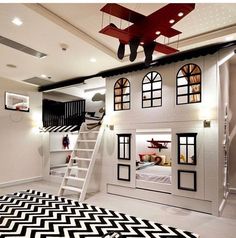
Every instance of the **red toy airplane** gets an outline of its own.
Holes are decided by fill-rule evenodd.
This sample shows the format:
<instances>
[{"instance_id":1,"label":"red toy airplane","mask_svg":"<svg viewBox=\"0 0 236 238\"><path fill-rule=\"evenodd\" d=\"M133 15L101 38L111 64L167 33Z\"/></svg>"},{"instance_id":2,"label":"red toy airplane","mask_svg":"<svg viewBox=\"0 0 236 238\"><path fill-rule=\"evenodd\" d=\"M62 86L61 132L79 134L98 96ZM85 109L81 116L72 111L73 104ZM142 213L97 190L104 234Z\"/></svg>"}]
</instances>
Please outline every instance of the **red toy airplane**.
<instances>
[{"instance_id":1,"label":"red toy airplane","mask_svg":"<svg viewBox=\"0 0 236 238\"><path fill-rule=\"evenodd\" d=\"M152 62L152 55L154 50L165 54L169 54L177 52L178 50L163 44L155 42L155 39L161 35L169 38L177 35L181 33L181 32L172 28L173 25L179 21L188 14L195 8L195 4L169 4L158 10L148 16L145 16L141 14L124 7L117 4L107 3L101 10L101 11L130 22L134 24L124 29L119 29L112 23L107 26L101 30L99 32L119 39L120 43L117 54L119 59L123 59L125 52L125 45L129 43L130 49L130 61L135 61L137 54L137 49L139 45L143 45L146 59L145 60L145 64L148 65Z\"/></svg>"},{"instance_id":2,"label":"red toy airplane","mask_svg":"<svg viewBox=\"0 0 236 238\"><path fill-rule=\"evenodd\" d=\"M148 146L148 148L158 148L160 152L161 150L162 149L168 149L167 145L169 144L167 143L171 143L171 141L163 140L154 140L152 137L152 140L150 140L146 141L151 143L151 146Z\"/></svg>"}]
</instances>

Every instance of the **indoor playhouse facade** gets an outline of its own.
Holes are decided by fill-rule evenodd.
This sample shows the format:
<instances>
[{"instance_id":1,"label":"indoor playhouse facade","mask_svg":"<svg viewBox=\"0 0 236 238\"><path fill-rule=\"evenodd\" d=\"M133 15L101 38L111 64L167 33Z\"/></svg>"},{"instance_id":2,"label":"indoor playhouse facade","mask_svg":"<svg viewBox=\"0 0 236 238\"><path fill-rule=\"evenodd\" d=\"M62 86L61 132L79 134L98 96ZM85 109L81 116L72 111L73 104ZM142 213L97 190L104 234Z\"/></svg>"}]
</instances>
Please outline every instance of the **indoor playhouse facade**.
<instances>
[{"instance_id":1,"label":"indoor playhouse facade","mask_svg":"<svg viewBox=\"0 0 236 238\"><path fill-rule=\"evenodd\" d=\"M116 75L111 75L106 78L106 117L105 121L106 127L103 144L102 179L104 187L108 193L131 197L185 208L217 215L221 213L227 193L227 175L228 137L228 105L229 65L227 61L234 53L234 46L214 52L207 52L194 56L194 52L185 54L178 59L163 63L156 61L157 63L148 68L138 69L131 69Z\"/></svg>"}]
</instances>

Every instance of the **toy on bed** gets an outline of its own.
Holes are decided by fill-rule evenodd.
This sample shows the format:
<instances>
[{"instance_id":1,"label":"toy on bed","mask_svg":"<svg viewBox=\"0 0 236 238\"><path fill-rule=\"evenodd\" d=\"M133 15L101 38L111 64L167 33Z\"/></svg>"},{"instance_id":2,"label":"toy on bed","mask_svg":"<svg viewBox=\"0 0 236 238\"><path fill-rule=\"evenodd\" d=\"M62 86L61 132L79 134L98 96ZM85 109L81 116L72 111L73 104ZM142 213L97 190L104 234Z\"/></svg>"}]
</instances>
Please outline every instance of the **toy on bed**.
<instances>
[{"instance_id":1,"label":"toy on bed","mask_svg":"<svg viewBox=\"0 0 236 238\"><path fill-rule=\"evenodd\" d=\"M167 156L165 155L161 155L157 154L154 152L148 152L146 153L140 153L139 156L140 161L136 161L136 165L137 169L138 169L151 165L167 166L171 166L171 161L169 160L167 160Z\"/></svg>"}]
</instances>

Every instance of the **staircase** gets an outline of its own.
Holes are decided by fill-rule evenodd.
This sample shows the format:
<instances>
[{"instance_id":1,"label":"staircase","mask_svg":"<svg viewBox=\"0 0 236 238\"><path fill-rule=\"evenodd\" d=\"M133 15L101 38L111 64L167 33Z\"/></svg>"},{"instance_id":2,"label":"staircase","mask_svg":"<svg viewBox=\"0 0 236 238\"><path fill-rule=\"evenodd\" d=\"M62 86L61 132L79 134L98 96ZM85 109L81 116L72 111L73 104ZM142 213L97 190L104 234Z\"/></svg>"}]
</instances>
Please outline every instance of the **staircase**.
<instances>
[{"instance_id":1,"label":"staircase","mask_svg":"<svg viewBox=\"0 0 236 238\"><path fill-rule=\"evenodd\" d=\"M78 136L77 142L73 151L71 154L71 158L69 162L61 185L59 191L59 196L67 196L64 194L66 190L70 191L70 192L78 194L78 199L81 203L85 198L89 183L95 163L100 144L101 142L104 129L103 125L102 125L91 130L87 129L86 123L82 123Z\"/></svg>"}]
</instances>

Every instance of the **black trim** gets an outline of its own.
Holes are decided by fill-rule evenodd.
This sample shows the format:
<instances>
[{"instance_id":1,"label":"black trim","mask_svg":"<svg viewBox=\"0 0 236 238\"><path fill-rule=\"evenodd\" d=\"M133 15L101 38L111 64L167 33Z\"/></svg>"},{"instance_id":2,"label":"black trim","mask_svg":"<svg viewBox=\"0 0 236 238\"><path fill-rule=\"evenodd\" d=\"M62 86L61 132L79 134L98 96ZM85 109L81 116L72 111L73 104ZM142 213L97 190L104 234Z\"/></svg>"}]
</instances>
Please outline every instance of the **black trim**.
<instances>
[{"instance_id":1,"label":"black trim","mask_svg":"<svg viewBox=\"0 0 236 238\"><path fill-rule=\"evenodd\" d=\"M189 165L196 165L197 163L197 133L177 133L178 140L177 141L177 148L178 146L177 150L178 152L177 156L178 160L178 164ZM194 146L194 155L193 162L195 163L188 163L188 146L190 145ZM186 147L186 162L181 162L180 157L180 147L181 145L185 145ZM194 137L194 144L189 144L188 141L188 137ZM180 143L180 139L181 137L185 137L186 139L186 144Z\"/></svg>"},{"instance_id":2,"label":"black trim","mask_svg":"<svg viewBox=\"0 0 236 238\"><path fill-rule=\"evenodd\" d=\"M201 87L202 77L201 69L197 64L191 63L190 63L182 66L178 71L176 75L176 105L192 104L197 103L201 103L202 99L202 85ZM190 81L190 77L193 76L197 76L199 75L200 77L200 82L196 83L191 83ZM195 86L193 85L199 85L199 92L197 92L191 93L190 90L191 86ZM200 95L200 99L201 100L192 102L190 101L191 95ZM188 65L187 70L189 71L187 71L185 76L178 76L181 70ZM183 85L178 85L178 80L182 78L187 78L187 83ZM178 93L178 89L185 87L187 88L187 93L181 94ZM185 103L179 103L179 98L181 97L187 97L187 102ZM198 68L200 72L192 74L191 72L192 72L197 68ZM194 65L194 67L190 73L190 65Z\"/></svg>"},{"instance_id":3,"label":"black trim","mask_svg":"<svg viewBox=\"0 0 236 238\"><path fill-rule=\"evenodd\" d=\"M161 57L159 59L152 61L152 63L148 66L145 65L145 63L139 63L131 64L126 66L105 70L93 75L78 77L61 81L54 83L41 86L38 89L39 92L41 92L53 89L79 84L84 82L84 80L97 77L101 77L105 78L126 73L131 73L129 72L137 71L153 67L154 66L159 66L169 64L180 61L183 61L187 59L197 58L198 57L216 53L217 51L236 45L236 41L232 41L230 42L224 42L212 44L192 49ZM236 54L236 49L235 52Z\"/></svg>"},{"instance_id":4,"label":"black trim","mask_svg":"<svg viewBox=\"0 0 236 238\"><path fill-rule=\"evenodd\" d=\"M117 147L117 151L118 151L117 155L119 160L130 160L131 158L131 134L117 134L118 137L117 142L118 142ZM125 145L128 144L128 158L125 157ZM123 155L120 154L120 146L123 146ZM125 139L128 138L128 142L126 144ZM121 142L121 138L123 138L123 142ZM124 157L121 157L122 156Z\"/></svg>"},{"instance_id":5,"label":"black trim","mask_svg":"<svg viewBox=\"0 0 236 238\"><path fill-rule=\"evenodd\" d=\"M130 181L131 176L130 175L130 165L122 164L118 164L117 167L117 180L126 181ZM120 167L128 167L128 178L121 178L120 175Z\"/></svg>"},{"instance_id":6,"label":"black trim","mask_svg":"<svg viewBox=\"0 0 236 238\"><path fill-rule=\"evenodd\" d=\"M182 170L178 170L178 189L183 190L192 191L196 192L197 190L197 173L196 171ZM193 188L183 187L181 185L181 179L180 181L181 176L180 178L181 173L192 173L193 175L194 185L193 183Z\"/></svg>"},{"instance_id":7,"label":"black trim","mask_svg":"<svg viewBox=\"0 0 236 238\"><path fill-rule=\"evenodd\" d=\"M150 71L150 72L146 74L143 78L142 83L142 108L148 108L157 107L161 107L162 105L162 78L160 74L156 71ZM156 83L159 82L161 83L161 87L157 89L153 89L153 83ZM160 98L160 105L154 106L153 103L155 100L159 100ZM155 97L153 96L154 92L160 92L161 97ZM150 83L150 90L144 90L144 85L149 85ZM144 106L144 102L146 101L150 101L151 105L149 106ZM150 97L144 99L144 94L150 92ZM144 82L144 81L147 77L149 81L150 82ZM159 75L160 76L160 80L156 80L156 79ZM153 73L156 73L156 76L154 77L153 78ZM150 78L149 76L150 74Z\"/></svg>"},{"instance_id":8,"label":"black trim","mask_svg":"<svg viewBox=\"0 0 236 238\"><path fill-rule=\"evenodd\" d=\"M114 85L114 111L130 110L130 102L131 92L130 81L126 78L121 78L117 80ZM129 100L127 101L123 101L123 97L125 96L128 96ZM116 90L121 90L121 93L118 95L115 94ZM117 98L120 97L121 99L121 101L120 102L116 102L116 98ZM129 90L129 92L128 93L124 93L124 92L127 87ZM116 105L120 105L121 107L120 109L116 109ZM124 104L127 104L128 102L128 108L124 108ZM125 85L126 82L128 82L128 85Z\"/></svg>"}]
</instances>

